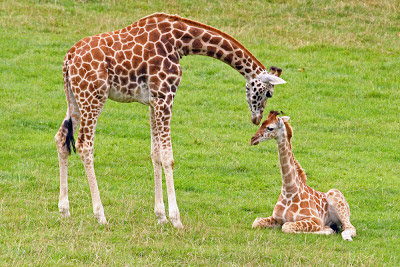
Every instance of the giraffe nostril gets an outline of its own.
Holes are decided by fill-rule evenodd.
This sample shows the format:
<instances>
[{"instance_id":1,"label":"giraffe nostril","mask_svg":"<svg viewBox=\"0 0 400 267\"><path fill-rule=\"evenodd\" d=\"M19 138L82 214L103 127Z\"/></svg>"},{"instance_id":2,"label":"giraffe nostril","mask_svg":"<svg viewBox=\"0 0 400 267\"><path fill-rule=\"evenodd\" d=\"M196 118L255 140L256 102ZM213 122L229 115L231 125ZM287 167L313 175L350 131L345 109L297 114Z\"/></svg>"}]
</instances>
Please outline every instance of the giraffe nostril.
<instances>
[{"instance_id":1,"label":"giraffe nostril","mask_svg":"<svg viewBox=\"0 0 400 267\"><path fill-rule=\"evenodd\" d=\"M256 145L260 142L256 140L259 138L255 136L254 136L251 138L250 146L251 145Z\"/></svg>"}]
</instances>

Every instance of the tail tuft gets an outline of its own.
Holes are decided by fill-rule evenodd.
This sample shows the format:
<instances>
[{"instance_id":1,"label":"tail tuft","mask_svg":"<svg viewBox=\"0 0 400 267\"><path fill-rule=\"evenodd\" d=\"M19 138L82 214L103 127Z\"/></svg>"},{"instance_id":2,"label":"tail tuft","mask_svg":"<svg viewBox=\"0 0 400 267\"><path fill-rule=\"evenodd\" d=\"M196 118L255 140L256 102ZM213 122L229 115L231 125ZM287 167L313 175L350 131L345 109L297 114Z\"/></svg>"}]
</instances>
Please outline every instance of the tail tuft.
<instances>
[{"instance_id":1,"label":"tail tuft","mask_svg":"<svg viewBox=\"0 0 400 267\"><path fill-rule=\"evenodd\" d=\"M76 153L75 142L73 133L73 129L72 118L68 119L70 120L65 120L64 122L64 126L67 130L66 140L64 145L65 145L68 151L69 155L71 154L71 145L72 143L72 147L75 154Z\"/></svg>"}]
</instances>

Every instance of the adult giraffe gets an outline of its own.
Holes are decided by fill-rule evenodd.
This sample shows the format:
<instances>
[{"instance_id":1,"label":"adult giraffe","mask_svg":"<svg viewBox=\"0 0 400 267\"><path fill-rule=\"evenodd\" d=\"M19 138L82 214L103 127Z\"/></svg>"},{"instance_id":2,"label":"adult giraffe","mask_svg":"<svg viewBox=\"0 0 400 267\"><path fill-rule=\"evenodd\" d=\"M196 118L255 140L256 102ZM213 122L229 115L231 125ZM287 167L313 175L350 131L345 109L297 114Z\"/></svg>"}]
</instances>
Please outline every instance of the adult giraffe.
<instances>
[{"instance_id":1,"label":"adult giraffe","mask_svg":"<svg viewBox=\"0 0 400 267\"><path fill-rule=\"evenodd\" d=\"M273 67L269 74L266 69L246 48L233 38L217 29L179 16L158 13L143 18L126 28L85 38L76 43L67 53L63 65L64 88L68 105L67 114L55 138L58 150L60 170L60 185L59 210L63 216L70 216L69 207L67 177L68 159L71 144L77 149L83 162L90 186L94 215L102 225L107 223L97 184L93 163L93 151L95 130L98 118L107 99L122 102L138 102L150 106L151 140L151 155L154 168L155 184L155 213L160 224L167 223L162 191L162 166L164 170L168 196L169 216L174 227L182 227L179 211L176 200L173 179L173 155L170 134L170 125L173 99L181 79L182 72L179 63L180 58L186 55L204 55L216 58L230 65L242 74L247 81L246 88L248 102L252 115L251 121L255 124L260 123L267 98L272 96L274 85L286 82L280 78L281 70ZM75 146L73 135L77 129L80 121L79 135Z\"/></svg>"}]
</instances>

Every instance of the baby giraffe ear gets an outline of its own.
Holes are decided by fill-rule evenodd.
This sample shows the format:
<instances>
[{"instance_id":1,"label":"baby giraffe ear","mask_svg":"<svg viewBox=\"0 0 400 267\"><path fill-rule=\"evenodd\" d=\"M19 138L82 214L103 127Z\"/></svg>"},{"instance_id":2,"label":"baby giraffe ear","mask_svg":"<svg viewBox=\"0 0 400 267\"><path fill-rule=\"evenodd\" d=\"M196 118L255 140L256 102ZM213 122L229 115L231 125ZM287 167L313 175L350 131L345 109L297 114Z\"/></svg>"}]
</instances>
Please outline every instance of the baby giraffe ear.
<instances>
[{"instance_id":1,"label":"baby giraffe ear","mask_svg":"<svg viewBox=\"0 0 400 267\"><path fill-rule=\"evenodd\" d=\"M283 117L278 117L277 127L280 129L281 128L284 126L284 122L282 118Z\"/></svg>"},{"instance_id":2,"label":"baby giraffe ear","mask_svg":"<svg viewBox=\"0 0 400 267\"><path fill-rule=\"evenodd\" d=\"M286 116L282 116L281 118L284 122L288 122L290 119L290 117Z\"/></svg>"}]
</instances>

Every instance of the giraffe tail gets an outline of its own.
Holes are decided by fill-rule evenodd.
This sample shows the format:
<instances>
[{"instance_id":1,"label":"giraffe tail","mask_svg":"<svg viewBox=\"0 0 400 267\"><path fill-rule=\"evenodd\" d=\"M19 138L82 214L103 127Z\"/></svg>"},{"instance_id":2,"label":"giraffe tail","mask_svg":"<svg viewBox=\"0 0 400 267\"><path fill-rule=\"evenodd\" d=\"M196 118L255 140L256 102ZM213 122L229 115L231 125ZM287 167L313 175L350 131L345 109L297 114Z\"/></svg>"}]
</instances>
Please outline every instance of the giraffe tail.
<instances>
[{"instance_id":1,"label":"giraffe tail","mask_svg":"<svg viewBox=\"0 0 400 267\"><path fill-rule=\"evenodd\" d=\"M70 153L71 155L71 144L74 152L75 153L76 153L75 142L73 132L73 128L72 119L71 117L67 120L65 120L63 126L67 131L66 139L64 144L67 149L69 155Z\"/></svg>"},{"instance_id":2,"label":"giraffe tail","mask_svg":"<svg viewBox=\"0 0 400 267\"><path fill-rule=\"evenodd\" d=\"M68 67L68 56L67 54L65 61L64 59L63 73L64 83L64 87L68 105L68 109L67 116L68 119L64 120L63 127L67 132L65 141L64 146L65 146L67 150L69 155L71 154L71 144L73 149L74 153L76 153L75 143L73 131L73 124L69 108L71 103L70 104L71 100L68 98L72 96L71 90Z\"/></svg>"}]
</instances>

